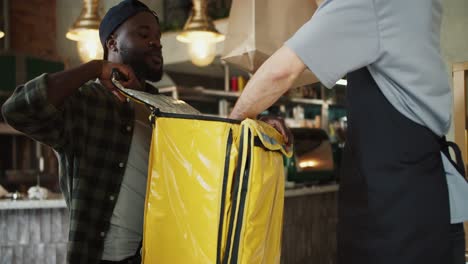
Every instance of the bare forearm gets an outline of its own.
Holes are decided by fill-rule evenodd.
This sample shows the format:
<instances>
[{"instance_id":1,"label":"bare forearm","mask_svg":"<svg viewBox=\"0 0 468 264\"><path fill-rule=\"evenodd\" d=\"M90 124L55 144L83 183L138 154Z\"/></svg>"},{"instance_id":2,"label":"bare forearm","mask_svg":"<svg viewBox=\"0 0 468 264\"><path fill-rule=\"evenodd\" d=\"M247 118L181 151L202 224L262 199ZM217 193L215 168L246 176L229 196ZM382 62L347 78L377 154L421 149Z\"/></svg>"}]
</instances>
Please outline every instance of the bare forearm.
<instances>
[{"instance_id":1,"label":"bare forearm","mask_svg":"<svg viewBox=\"0 0 468 264\"><path fill-rule=\"evenodd\" d=\"M100 76L102 67L102 61L92 61L70 69L60 72L49 74L47 80L47 87L48 99L50 103L57 107L61 105L65 99L71 95L80 87L89 80L97 78Z\"/></svg>"},{"instance_id":2,"label":"bare forearm","mask_svg":"<svg viewBox=\"0 0 468 264\"><path fill-rule=\"evenodd\" d=\"M241 120L245 118L253 118L276 102L292 85L297 78L304 70L305 66L295 54L288 48L284 46L276 52L261 66L248 83L236 104L229 118Z\"/></svg>"},{"instance_id":3,"label":"bare forearm","mask_svg":"<svg viewBox=\"0 0 468 264\"><path fill-rule=\"evenodd\" d=\"M260 113L275 103L281 95L287 91L290 85L287 79L281 80L277 80L267 71L269 70L261 67L258 71L247 84L242 95L237 102L232 112L230 117L234 119L255 118Z\"/></svg>"}]
</instances>

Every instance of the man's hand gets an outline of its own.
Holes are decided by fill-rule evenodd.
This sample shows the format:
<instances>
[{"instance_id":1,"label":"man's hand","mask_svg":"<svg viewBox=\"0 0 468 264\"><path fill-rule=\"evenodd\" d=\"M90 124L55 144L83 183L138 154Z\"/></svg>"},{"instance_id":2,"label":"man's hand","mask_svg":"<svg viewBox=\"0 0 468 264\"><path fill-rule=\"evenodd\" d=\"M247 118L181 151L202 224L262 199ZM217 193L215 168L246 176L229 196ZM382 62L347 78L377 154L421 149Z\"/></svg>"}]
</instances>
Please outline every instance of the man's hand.
<instances>
[{"instance_id":1,"label":"man's hand","mask_svg":"<svg viewBox=\"0 0 468 264\"><path fill-rule=\"evenodd\" d=\"M115 69L120 73L121 79L119 80L122 85L126 88L138 90L142 90L142 85L136 76L131 68L127 65L122 64L118 63L112 63L104 60L100 61L101 65L101 69L99 77L98 77L102 85L103 85L108 89L122 101L126 99L116 88L111 81L112 77L112 70Z\"/></svg>"},{"instance_id":2,"label":"man's hand","mask_svg":"<svg viewBox=\"0 0 468 264\"><path fill-rule=\"evenodd\" d=\"M279 117L267 116L263 116L258 119L258 120L262 121L270 125L278 131L282 135L288 149L292 148L293 140L293 135L291 131L286 125L283 119Z\"/></svg>"},{"instance_id":3,"label":"man's hand","mask_svg":"<svg viewBox=\"0 0 468 264\"><path fill-rule=\"evenodd\" d=\"M125 87L133 89L141 89L142 86L132 70L129 66L117 63L113 63L103 60L94 60L60 72L50 73L46 78L48 94L48 101L56 107L60 107L64 101L77 91L82 85L91 80L100 79L101 84L111 91L121 100L125 100L125 98L119 93L111 82L111 77L112 69L115 68L119 70L125 79L121 81Z\"/></svg>"}]
</instances>

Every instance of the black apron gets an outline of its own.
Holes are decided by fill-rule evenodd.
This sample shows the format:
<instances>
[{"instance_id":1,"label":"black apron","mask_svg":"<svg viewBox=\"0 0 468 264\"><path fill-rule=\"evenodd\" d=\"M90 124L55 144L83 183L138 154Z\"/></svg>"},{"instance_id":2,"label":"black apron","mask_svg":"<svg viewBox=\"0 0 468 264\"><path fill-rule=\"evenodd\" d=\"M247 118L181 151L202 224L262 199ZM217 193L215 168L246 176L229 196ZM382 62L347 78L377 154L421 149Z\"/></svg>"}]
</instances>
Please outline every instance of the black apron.
<instances>
[{"instance_id":1,"label":"black apron","mask_svg":"<svg viewBox=\"0 0 468 264\"><path fill-rule=\"evenodd\" d=\"M457 233L459 240L463 230L462 224L451 226L447 183L440 153L442 140L427 128L412 121L401 114L386 99L366 68L363 68L348 74L347 98L348 122L347 141L344 153L340 183L338 233L338 264L358 263L363 264L441 264L464 263L463 258L462 241L458 241L457 261L454 257L451 234Z\"/></svg>"}]
</instances>

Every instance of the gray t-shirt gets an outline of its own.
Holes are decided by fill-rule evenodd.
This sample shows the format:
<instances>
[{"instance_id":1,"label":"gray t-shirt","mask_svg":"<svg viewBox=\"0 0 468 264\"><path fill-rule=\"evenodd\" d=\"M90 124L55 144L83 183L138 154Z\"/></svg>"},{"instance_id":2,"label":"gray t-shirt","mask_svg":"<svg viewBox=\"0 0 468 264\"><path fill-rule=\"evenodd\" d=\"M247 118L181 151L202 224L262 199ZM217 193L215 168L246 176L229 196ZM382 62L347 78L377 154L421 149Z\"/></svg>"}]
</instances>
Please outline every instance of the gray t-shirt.
<instances>
[{"instance_id":1,"label":"gray t-shirt","mask_svg":"<svg viewBox=\"0 0 468 264\"><path fill-rule=\"evenodd\" d=\"M141 104L135 103L135 119L133 129L132 143L130 146L129 155L119 194L116 203L110 222L110 227L105 239L104 244L102 259L112 261L119 261L135 254L142 240L145 198L147 182L148 162L151 139L151 126L148 121L149 111Z\"/></svg>"},{"instance_id":2,"label":"gray t-shirt","mask_svg":"<svg viewBox=\"0 0 468 264\"><path fill-rule=\"evenodd\" d=\"M352 71L366 66L387 99L402 114L417 123L427 127L440 136L446 134L450 126L452 103L452 96L447 73L441 57L440 48L440 31L442 8L442 0L326 0L317 10L311 19L290 39L286 42L286 46L292 49L325 86L331 87L342 77Z\"/></svg>"}]
</instances>

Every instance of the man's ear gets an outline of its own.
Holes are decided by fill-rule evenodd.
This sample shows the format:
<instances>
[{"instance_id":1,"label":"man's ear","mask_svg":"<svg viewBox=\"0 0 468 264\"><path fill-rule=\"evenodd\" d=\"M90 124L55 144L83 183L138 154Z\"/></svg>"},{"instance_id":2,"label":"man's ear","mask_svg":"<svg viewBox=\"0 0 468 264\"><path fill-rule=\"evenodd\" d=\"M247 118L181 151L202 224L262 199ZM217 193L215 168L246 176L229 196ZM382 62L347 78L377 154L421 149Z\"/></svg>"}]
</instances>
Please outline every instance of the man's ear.
<instances>
[{"instance_id":1,"label":"man's ear","mask_svg":"<svg viewBox=\"0 0 468 264\"><path fill-rule=\"evenodd\" d=\"M110 35L106 42L106 46L108 51L110 52L111 51L116 52L118 50L117 47L117 42L114 35Z\"/></svg>"}]
</instances>

